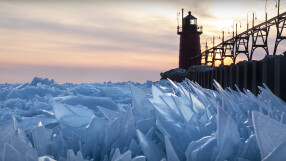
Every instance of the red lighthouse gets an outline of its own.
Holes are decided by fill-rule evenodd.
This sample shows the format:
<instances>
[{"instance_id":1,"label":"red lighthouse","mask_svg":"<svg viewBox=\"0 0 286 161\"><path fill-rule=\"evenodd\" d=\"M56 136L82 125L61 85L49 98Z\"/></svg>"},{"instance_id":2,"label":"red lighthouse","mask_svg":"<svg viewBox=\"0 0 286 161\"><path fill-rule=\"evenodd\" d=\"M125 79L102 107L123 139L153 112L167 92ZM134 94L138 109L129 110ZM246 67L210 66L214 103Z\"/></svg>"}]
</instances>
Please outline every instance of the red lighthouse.
<instances>
[{"instance_id":1,"label":"red lighthouse","mask_svg":"<svg viewBox=\"0 0 286 161\"><path fill-rule=\"evenodd\" d=\"M201 58L200 39L200 34L202 34L202 26L198 26L197 23L197 18L192 15L190 11L189 11L187 16L183 18L183 12L184 10L182 8L182 27L178 26L177 29L177 34L180 35L180 40L179 61L179 68L188 69L188 67L192 66L193 65L201 65Z\"/></svg>"}]
</instances>

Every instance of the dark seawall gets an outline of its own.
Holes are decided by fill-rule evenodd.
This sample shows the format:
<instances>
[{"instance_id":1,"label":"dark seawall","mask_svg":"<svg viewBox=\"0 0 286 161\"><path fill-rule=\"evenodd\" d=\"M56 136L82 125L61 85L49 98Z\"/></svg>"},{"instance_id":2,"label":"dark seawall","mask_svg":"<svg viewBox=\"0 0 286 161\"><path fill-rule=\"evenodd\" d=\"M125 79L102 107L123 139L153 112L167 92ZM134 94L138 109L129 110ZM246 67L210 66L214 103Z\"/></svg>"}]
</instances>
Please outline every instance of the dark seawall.
<instances>
[{"instance_id":1,"label":"dark seawall","mask_svg":"<svg viewBox=\"0 0 286 161\"><path fill-rule=\"evenodd\" d=\"M178 68L162 73L161 74L161 79L165 79L170 78L170 79L178 82L182 81L187 78L201 85L202 87L210 89L214 89L213 83L213 79L220 83L223 88L229 87L236 90L235 83L240 90L247 89L253 93L257 95L259 91L257 86L263 86L264 82L272 92L279 97L285 101L286 101L286 57L282 56L266 56L263 60L257 61L243 61L236 64L232 64L229 66L221 66L217 67L205 66L192 66L187 70L182 69Z\"/></svg>"}]
</instances>

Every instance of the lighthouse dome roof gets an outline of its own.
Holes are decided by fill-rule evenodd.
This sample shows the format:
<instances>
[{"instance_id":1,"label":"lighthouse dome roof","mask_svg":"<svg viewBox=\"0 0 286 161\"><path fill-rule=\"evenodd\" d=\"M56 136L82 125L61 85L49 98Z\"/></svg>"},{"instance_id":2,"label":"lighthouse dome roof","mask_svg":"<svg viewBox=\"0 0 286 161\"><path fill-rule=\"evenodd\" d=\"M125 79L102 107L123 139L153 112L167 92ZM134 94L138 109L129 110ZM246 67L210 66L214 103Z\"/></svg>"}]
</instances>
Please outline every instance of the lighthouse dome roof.
<instances>
[{"instance_id":1,"label":"lighthouse dome roof","mask_svg":"<svg viewBox=\"0 0 286 161\"><path fill-rule=\"evenodd\" d=\"M192 15L191 12L192 11L189 11L187 16L183 18L186 19L198 19Z\"/></svg>"}]
</instances>

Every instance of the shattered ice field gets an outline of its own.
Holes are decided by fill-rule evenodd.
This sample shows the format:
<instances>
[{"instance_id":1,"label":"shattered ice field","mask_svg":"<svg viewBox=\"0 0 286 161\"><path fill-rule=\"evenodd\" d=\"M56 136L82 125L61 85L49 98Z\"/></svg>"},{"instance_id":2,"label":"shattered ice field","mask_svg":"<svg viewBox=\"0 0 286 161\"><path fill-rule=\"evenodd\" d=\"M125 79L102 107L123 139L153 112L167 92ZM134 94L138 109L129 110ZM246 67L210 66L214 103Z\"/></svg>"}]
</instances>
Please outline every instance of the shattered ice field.
<instances>
[{"instance_id":1,"label":"shattered ice field","mask_svg":"<svg viewBox=\"0 0 286 161\"><path fill-rule=\"evenodd\" d=\"M286 104L272 93L266 86L259 88L261 93L257 96L246 90L242 91L229 89L223 90L218 83L214 81L216 90L203 89L197 84L188 80L181 83L164 80L154 83L148 81L143 84L128 82L123 83L83 84L60 84L48 79L34 78L31 83L21 84L0 84L0 160L7 161L51 161L55 160L68 161L98 160L103 161L199 161L278 161L286 160Z\"/></svg>"}]
</instances>

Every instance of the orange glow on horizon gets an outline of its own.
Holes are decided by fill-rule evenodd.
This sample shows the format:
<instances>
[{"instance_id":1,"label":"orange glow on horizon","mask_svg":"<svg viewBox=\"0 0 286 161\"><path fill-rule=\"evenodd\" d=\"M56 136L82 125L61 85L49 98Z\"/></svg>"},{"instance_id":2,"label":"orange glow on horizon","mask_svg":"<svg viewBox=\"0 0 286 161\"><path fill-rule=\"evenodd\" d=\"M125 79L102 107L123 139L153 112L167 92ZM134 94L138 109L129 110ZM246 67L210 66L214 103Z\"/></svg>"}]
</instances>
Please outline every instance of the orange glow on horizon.
<instances>
[{"instance_id":1,"label":"orange glow on horizon","mask_svg":"<svg viewBox=\"0 0 286 161\"><path fill-rule=\"evenodd\" d=\"M193 15L198 18L198 25L202 25L204 29L203 33L200 37L200 42L205 43L208 37L208 48L214 46L210 41L215 35L215 44L221 43L222 39L222 28L229 27L230 35L225 30L225 41L228 37L232 37L233 22L237 17L242 19L242 28L246 26L245 20L247 11L257 6L257 2L229 1L214 2L210 1L155 1L151 3L144 1L80 1L62 1L58 2L54 1L37 1L29 2L4 0L0 2L0 13L1 17L0 28L0 64L13 64L21 72L20 66L41 66L56 67L78 68L115 69L121 68L145 71L164 71L176 68L178 67L179 52L179 37L176 33L177 21L177 14L184 6L186 15L187 11L192 11ZM232 59L225 59L223 64L228 65L232 63ZM127 77L131 80L137 80L137 75ZM151 80L158 80L159 74L156 77L152 76ZM0 78L6 78L1 74L10 70L0 72ZM207 58L208 61L212 61L211 54ZM43 73L52 73L55 71L43 71ZM264 18L258 13L258 19ZM116 79L116 77L105 77L109 79ZM236 62L244 59L238 57ZM15 79L17 74L11 73ZM260 5L264 6L264 3L259 1ZM242 6L246 4L251 4L248 6ZM201 45L203 51L205 46ZM34 75L39 74L35 71ZM205 59L201 61L204 64ZM217 54L215 58L219 58Z\"/></svg>"},{"instance_id":2,"label":"orange glow on horizon","mask_svg":"<svg viewBox=\"0 0 286 161\"><path fill-rule=\"evenodd\" d=\"M141 55L137 53L116 54L112 53L105 53L102 55L110 55L105 57L89 56L89 59L87 59L81 55L61 54L62 55L66 55L67 57L59 59L55 57L50 57L38 59L40 58L36 57L37 58L14 57L12 61L10 57L6 57L2 56L0 63L22 64L33 65L58 66L75 67L107 67L130 68L152 69L163 70L171 68L177 65L177 59L173 56L164 56L164 59L161 59L162 56L158 55L153 55L151 58L149 54L147 56L143 54ZM113 59L109 59L110 56Z\"/></svg>"}]
</instances>

